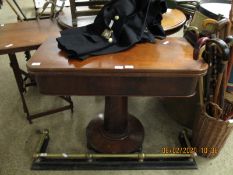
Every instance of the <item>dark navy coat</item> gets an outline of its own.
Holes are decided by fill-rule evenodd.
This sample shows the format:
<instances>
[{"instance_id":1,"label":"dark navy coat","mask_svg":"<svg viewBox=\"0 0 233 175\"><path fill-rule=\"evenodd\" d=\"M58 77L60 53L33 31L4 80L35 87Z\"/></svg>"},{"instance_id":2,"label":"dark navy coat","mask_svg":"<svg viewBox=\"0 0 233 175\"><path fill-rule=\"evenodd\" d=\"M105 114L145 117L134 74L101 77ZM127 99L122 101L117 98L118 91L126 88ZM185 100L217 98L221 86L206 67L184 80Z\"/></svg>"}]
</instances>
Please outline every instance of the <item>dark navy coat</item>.
<instances>
[{"instance_id":1,"label":"dark navy coat","mask_svg":"<svg viewBox=\"0 0 233 175\"><path fill-rule=\"evenodd\" d=\"M92 55L100 55L104 54L113 53L125 50L131 47L135 44L139 42L154 42L155 38L164 38L165 34L161 25L162 14L166 12L167 7L166 6L165 0L112 0L103 7L96 17L93 24L77 28L72 29L68 29L61 32L61 37L57 38L58 43L58 47L63 50L67 51L70 58L75 58L84 59Z\"/></svg>"}]
</instances>

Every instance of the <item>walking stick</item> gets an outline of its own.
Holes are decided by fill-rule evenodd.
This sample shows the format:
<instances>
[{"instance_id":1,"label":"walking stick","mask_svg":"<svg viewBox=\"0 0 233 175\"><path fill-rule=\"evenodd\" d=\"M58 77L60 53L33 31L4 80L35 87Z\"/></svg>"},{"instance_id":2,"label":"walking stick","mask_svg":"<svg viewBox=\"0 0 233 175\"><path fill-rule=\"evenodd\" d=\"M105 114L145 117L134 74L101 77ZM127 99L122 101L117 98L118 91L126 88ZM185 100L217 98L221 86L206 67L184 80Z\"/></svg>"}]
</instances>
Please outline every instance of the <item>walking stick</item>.
<instances>
[{"instance_id":1,"label":"walking stick","mask_svg":"<svg viewBox=\"0 0 233 175\"><path fill-rule=\"evenodd\" d=\"M223 75L221 86L221 91L219 95L219 101L220 107L224 108L222 107L224 107L224 103L226 88L227 88L228 76L229 76L228 74L231 70L232 64L232 60L231 60L233 56L232 53L233 40L233 36L228 36L225 40L225 41L228 46L230 50L230 54L229 58L228 65L227 65Z\"/></svg>"},{"instance_id":2,"label":"walking stick","mask_svg":"<svg viewBox=\"0 0 233 175\"><path fill-rule=\"evenodd\" d=\"M229 56L230 51L228 46L223 40L219 39L215 38L217 39L211 39L207 41L206 45L208 45L215 44L216 46L218 57L216 58L221 59L216 61L220 61L217 67L218 71L217 82L214 93L214 100L213 98L214 103L217 103L217 100L219 93L220 88L223 75L225 69L228 62Z\"/></svg>"}]
</instances>

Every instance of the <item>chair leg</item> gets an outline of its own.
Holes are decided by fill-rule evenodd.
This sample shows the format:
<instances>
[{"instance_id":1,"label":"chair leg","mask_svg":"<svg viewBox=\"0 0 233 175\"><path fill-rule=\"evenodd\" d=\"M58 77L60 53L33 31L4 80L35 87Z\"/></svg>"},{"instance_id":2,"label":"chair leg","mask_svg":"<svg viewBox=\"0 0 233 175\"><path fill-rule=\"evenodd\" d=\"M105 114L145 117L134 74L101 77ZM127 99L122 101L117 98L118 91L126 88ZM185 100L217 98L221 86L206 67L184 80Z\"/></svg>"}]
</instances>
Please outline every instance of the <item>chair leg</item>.
<instances>
[{"instance_id":1,"label":"chair leg","mask_svg":"<svg viewBox=\"0 0 233 175\"><path fill-rule=\"evenodd\" d=\"M26 19L27 21L27 18L20 7L16 1L17 0L13 0L14 3L17 8L22 15L25 21Z\"/></svg>"},{"instance_id":2,"label":"chair leg","mask_svg":"<svg viewBox=\"0 0 233 175\"><path fill-rule=\"evenodd\" d=\"M75 0L70 0L70 5L72 20L72 25L73 27L77 27L77 18L76 20L77 17L76 12L77 14L76 10L76 7Z\"/></svg>"}]
</instances>

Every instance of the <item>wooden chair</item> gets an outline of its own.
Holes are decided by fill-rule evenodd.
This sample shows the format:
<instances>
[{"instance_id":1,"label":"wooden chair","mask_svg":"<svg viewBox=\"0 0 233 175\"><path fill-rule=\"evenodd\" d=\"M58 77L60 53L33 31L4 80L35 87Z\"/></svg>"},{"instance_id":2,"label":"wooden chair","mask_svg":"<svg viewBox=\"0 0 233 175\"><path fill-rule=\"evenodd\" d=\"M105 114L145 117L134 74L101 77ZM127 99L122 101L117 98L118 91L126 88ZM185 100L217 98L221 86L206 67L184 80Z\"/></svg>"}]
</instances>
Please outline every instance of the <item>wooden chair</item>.
<instances>
[{"instance_id":1,"label":"wooden chair","mask_svg":"<svg viewBox=\"0 0 233 175\"><path fill-rule=\"evenodd\" d=\"M103 5L107 3L107 2L111 0L95 0L79 1L79 2L76 0L70 0L70 6L71 10L72 22L73 27L77 27L77 17L80 16L89 16L96 15ZM86 10L79 10L80 7L88 7L84 9Z\"/></svg>"}]
</instances>

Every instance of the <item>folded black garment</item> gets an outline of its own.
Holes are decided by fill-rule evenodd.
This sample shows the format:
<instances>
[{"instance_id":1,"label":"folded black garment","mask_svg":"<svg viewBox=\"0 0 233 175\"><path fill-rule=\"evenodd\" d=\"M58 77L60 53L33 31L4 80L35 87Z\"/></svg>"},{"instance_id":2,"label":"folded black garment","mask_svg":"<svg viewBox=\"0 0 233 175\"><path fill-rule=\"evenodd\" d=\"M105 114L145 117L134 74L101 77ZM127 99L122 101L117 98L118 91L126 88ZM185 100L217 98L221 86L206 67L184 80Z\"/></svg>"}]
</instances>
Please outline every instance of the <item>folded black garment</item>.
<instances>
[{"instance_id":1,"label":"folded black garment","mask_svg":"<svg viewBox=\"0 0 233 175\"><path fill-rule=\"evenodd\" d=\"M139 42L154 42L155 38L165 38L165 34L163 29L161 25L162 15L167 9L165 0L112 0L103 7L96 17L93 24L77 28L69 29L65 30L61 32L61 37L57 38L58 46L60 49L65 50L68 54L68 58L75 58L84 59L92 55L99 55L118 52L125 50L131 47L135 44Z\"/></svg>"}]
</instances>

